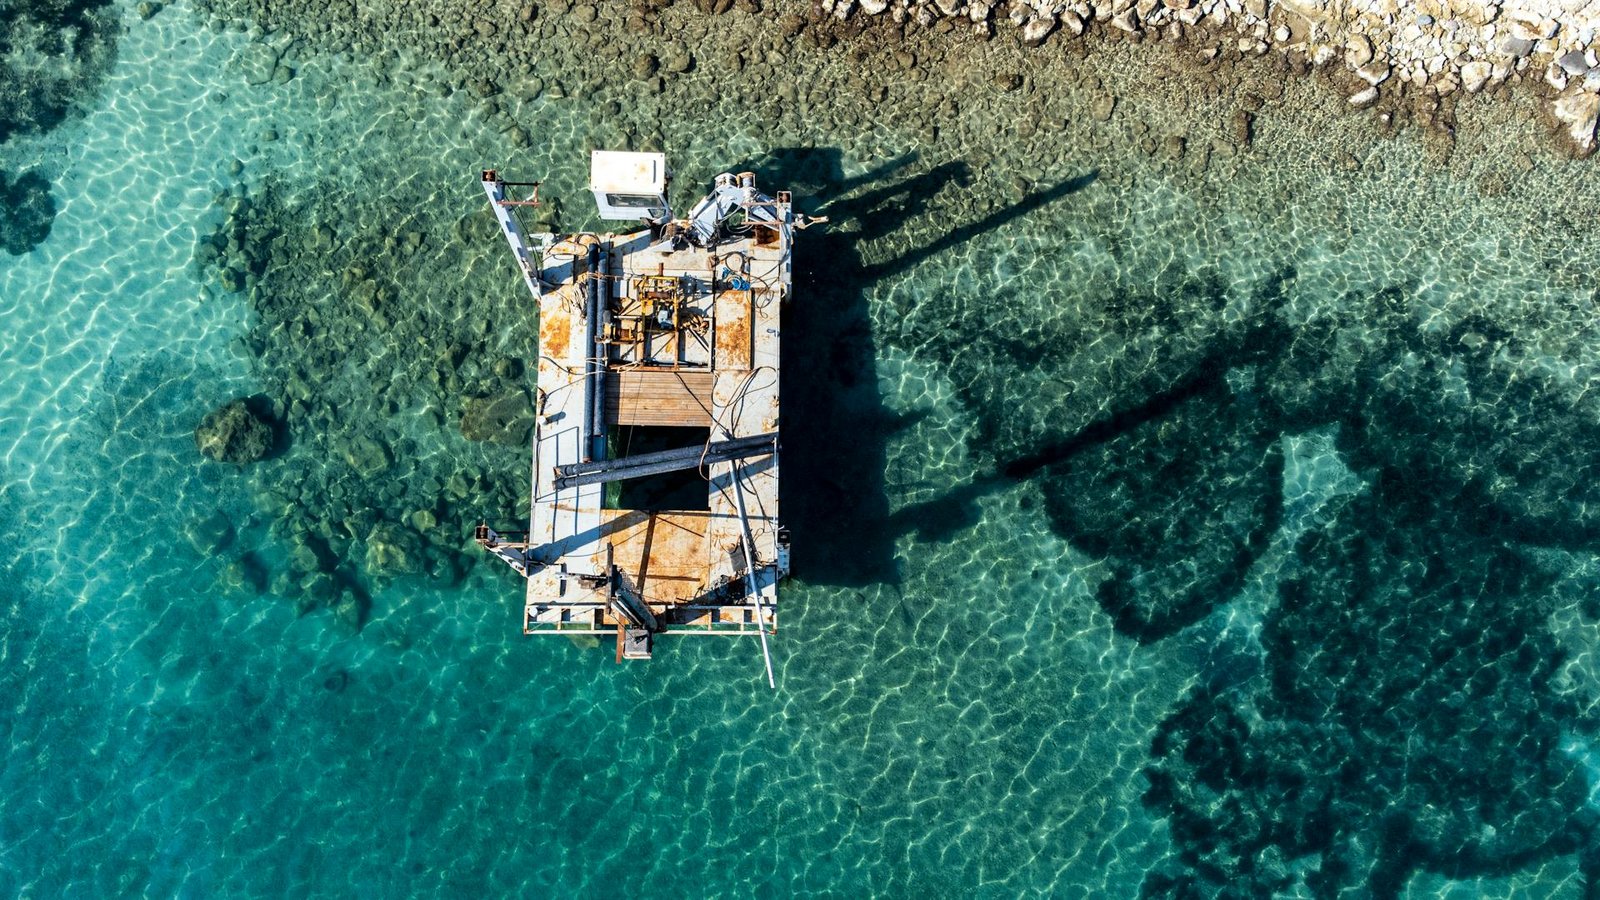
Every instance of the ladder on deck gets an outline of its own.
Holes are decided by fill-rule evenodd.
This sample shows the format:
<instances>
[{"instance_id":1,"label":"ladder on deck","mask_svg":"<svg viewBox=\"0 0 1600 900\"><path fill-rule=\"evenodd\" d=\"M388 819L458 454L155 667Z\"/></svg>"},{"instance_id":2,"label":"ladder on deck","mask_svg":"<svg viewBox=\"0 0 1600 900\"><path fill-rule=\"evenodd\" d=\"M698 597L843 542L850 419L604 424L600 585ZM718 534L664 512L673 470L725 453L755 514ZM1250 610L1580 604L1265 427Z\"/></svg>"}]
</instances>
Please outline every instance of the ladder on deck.
<instances>
[{"instance_id":1,"label":"ladder on deck","mask_svg":"<svg viewBox=\"0 0 1600 900\"><path fill-rule=\"evenodd\" d=\"M482 170L481 183L491 203L491 208L513 252L524 280L537 304L543 298L543 290L539 275L540 269L520 225L512 213L512 208L521 205L538 205L537 192L540 182L507 182L499 178L495 169ZM509 186L533 187L533 197L524 201L508 200L505 189Z\"/></svg>"}]
</instances>

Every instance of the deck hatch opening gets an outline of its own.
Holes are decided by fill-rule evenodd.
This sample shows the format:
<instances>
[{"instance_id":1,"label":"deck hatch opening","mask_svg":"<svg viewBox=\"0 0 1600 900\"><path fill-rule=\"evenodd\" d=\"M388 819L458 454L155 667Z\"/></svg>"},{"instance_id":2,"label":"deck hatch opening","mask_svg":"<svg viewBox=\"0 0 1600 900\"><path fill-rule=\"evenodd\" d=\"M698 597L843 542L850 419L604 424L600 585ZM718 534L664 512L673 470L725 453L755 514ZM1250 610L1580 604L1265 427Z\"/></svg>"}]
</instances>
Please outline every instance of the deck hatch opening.
<instances>
[{"instance_id":1,"label":"deck hatch opening","mask_svg":"<svg viewBox=\"0 0 1600 900\"><path fill-rule=\"evenodd\" d=\"M651 511L708 511L710 507L710 488L698 467L605 483L605 509ZM711 437L710 428L661 426L619 425L611 430L611 444L618 458L644 453L706 446Z\"/></svg>"}]
</instances>

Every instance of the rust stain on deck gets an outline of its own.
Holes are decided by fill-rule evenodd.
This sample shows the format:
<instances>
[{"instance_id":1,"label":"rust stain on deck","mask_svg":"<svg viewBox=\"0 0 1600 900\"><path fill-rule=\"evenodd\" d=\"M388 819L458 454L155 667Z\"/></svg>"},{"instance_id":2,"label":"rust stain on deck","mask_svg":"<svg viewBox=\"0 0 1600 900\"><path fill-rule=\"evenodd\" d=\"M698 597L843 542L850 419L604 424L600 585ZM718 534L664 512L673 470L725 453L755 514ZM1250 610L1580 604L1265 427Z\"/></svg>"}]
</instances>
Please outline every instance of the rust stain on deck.
<instances>
[{"instance_id":1,"label":"rust stain on deck","mask_svg":"<svg viewBox=\"0 0 1600 900\"><path fill-rule=\"evenodd\" d=\"M716 306L717 317L716 332L718 368L733 369L749 368L753 361L750 298L746 292L731 291L718 295Z\"/></svg>"},{"instance_id":2,"label":"rust stain on deck","mask_svg":"<svg viewBox=\"0 0 1600 900\"><path fill-rule=\"evenodd\" d=\"M554 360L565 362L570 344L571 328L570 316L559 302L549 304L541 311L540 332L540 342L541 352Z\"/></svg>"}]
</instances>

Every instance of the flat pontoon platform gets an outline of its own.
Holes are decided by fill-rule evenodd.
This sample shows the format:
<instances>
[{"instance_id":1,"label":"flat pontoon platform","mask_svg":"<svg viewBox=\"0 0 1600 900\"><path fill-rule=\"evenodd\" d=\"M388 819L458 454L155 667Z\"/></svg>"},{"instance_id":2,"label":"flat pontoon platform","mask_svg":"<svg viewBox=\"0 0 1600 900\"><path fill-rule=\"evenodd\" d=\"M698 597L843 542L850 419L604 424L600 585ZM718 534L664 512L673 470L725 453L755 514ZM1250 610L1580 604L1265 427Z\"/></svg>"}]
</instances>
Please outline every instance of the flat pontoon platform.
<instances>
[{"instance_id":1,"label":"flat pontoon platform","mask_svg":"<svg viewBox=\"0 0 1600 900\"><path fill-rule=\"evenodd\" d=\"M791 204L785 192L773 198L754 192L753 177L744 174L730 184L744 187L736 226L720 230L708 246L698 246L657 227L622 235L578 234L518 252L539 305L538 419L534 435L530 519L526 535L503 535L480 526L478 540L526 576L525 633L616 634L619 657L647 657L654 634L757 634L776 630L777 584L789 571L788 537L779 520L779 416L780 312L791 290ZM674 503L691 508L624 508L623 477L675 468ZM522 238L508 212L500 218L515 251ZM645 454L626 444L665 437L672 447L650 446ZM736 194L724 175L718 188Z\"/></svg>"}]
</instances>

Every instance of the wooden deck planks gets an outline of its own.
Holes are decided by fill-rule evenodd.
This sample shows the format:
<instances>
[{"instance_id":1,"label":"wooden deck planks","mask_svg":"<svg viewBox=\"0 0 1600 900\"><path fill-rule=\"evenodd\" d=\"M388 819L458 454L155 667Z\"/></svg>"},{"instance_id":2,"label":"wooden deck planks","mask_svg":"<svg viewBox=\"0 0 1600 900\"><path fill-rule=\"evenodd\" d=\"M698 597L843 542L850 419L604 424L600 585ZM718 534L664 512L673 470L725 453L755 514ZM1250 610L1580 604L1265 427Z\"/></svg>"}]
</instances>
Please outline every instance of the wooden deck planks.
<instances>
[{"instance_id":1,"label":"wooden deck planks","mask_svg":"<svg viewBox=\"0 0 1600 900\"><path fill-rule=\"evenodd\" d=\"M606 415L608 423L624 425L708 427L711 421L712 396L712 376L709 371L653 370L634 370L608 374L605 389Z\"/></svg>"}]
</instances>

